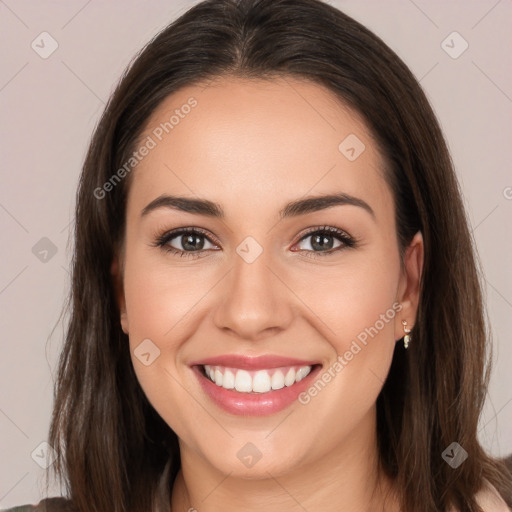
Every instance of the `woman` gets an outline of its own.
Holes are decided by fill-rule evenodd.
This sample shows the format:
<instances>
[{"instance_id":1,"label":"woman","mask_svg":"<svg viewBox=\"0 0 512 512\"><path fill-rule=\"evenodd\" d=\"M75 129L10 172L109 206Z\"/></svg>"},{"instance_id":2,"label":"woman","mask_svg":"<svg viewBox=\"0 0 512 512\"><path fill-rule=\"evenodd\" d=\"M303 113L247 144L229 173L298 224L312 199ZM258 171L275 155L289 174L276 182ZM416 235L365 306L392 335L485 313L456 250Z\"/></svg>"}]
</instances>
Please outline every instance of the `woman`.
<instances>
[{"instance_id":1,"label":"woman","mask_svg":"<svg viewBox=\"0 0 512 512\"><path fill-rule=\"evenodd\" d=\"M504 464L487 456L477 440L477 425L486 390L486 337L481 292L471 239L455 175L440 128L422 90L406 66L379 38L335 8L316 0L216 0L199 3L158 35L139 55L116 89L94 134L81 177L77 200L70 322L60 364L49 441L58 455L52 469L66 482L69 499L42 500L38 510L110 511L353 510L390 511L502 511L512 504L512 479Z\"/></svg>"}]
</instances>

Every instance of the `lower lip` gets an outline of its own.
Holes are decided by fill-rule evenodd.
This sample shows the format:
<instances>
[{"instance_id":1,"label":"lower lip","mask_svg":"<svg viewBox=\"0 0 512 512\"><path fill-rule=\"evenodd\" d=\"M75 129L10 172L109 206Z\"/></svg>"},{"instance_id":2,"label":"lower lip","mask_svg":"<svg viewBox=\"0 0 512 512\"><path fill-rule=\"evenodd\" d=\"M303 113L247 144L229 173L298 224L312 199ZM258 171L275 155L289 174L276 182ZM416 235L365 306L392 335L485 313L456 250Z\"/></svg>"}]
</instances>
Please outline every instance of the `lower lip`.
<instances>
[{"instance_id":1,"label":"lower lip","mask_svg":"<svg viewBox=\"0 0 512 512\"><path fill-rule=\"evenodd\" d=\"M225 411L232 414L244 416L265 416L273 414L283 410L291 405L298 398L299 394L306 390L311 384L314 378L321 370L321 366L317 365L312 370L305 378L291 386L263 393L243 393L228 389L218 386L214 383L202 373L202 369L198 366L193 366L192 368L198 378L203 390L210 399L218 406Z\"/></svg>"}]
</instances>

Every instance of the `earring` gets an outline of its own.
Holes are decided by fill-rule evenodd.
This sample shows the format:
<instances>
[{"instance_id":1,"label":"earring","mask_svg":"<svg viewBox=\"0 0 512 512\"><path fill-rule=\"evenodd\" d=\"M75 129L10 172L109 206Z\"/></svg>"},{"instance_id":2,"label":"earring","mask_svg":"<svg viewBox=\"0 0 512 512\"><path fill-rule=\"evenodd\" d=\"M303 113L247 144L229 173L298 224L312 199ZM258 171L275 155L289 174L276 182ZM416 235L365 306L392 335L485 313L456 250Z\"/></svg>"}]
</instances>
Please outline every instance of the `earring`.
<instances>
[{"instance_id":1,"label":"earring","mask_svg":"<svg viewBox=\"0 0 512 512\"><path fill-rule=\"evenodd\" d=\"M407 322L404 320L402 320L402 322L405 334L404 339L404 345L405 349L407 349L410 341L412 340L412 335L408 334L411 332L411 329L407 328Z\"/></svg>"}]
</instances>

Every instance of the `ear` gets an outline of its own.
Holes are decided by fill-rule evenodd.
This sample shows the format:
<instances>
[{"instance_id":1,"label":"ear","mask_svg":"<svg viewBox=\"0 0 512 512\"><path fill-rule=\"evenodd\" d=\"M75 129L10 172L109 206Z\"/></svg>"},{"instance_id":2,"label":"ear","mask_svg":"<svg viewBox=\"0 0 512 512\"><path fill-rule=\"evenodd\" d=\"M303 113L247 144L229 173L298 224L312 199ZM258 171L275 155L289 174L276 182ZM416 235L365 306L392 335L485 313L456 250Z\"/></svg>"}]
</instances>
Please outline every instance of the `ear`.
<instances>
[{"instance_id":1,"label":"ear","mask_svg":"<svg viewBox=\"0 0 512 512\"><path fill-rule=\"evenodd\" d=\"M111 266L111 271L117 304L120 312L120 321L122 329L125 334L128 334L128 320L126 310L126 304L124 292L123 274L119 260L119 256L117 254L113 260Z\"/></svg>"},{"instance_id":2,"label":"ear","mask_svg":"<svg viewBox=\"0 0 512 512\"><path fill-rule=\"evenodd\" d=\"M395 317L395 340L401 339L405 334L402 320L407 321L407 328L412 329L415 324L420 294L420 283L423 269L424 255L424 245L422 233L418 231L407 248L404 255L404 267L401 274L398 290L397 300L402 306L400 314Z\"/></svg>"}]
</instances>

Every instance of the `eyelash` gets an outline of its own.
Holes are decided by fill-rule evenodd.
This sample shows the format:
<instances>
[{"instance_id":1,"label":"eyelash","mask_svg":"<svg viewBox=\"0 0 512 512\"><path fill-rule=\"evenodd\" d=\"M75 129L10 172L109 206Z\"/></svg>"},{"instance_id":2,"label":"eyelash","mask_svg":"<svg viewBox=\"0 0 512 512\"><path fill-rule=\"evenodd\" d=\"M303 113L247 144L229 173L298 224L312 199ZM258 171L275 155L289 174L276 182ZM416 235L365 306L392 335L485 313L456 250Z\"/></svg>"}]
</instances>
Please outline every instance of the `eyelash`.
<instances>
[{"instance_id":1,"label":"eyelash","mask_svg":"<svg viewBox=\"0 0 512 512\"><path fill-rule=\"evenodd\" d=\"M301 237L297 243L301 242L312 235L323 234L334 236L344 244L328 251L315 251L300 249L294 252L314 253L315 256L308 254L308 257L314 258L327 256L346 248L355 248L359 242L342 230L331 226L314 227L309 230ZM181 235L188 234L193 234L205 237L211 244L218 245L216 242L212 241L205 231L199 228L193 227L187 228L180 228L174 231L166 232L156 238L152 246L161 248L165 252L174 254L183 257L196 259L200 253L210 250L204 249L197 251L183 251L167 245L171 240Z\"/></svg>"}]
</instances>

